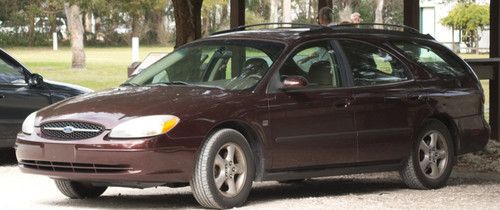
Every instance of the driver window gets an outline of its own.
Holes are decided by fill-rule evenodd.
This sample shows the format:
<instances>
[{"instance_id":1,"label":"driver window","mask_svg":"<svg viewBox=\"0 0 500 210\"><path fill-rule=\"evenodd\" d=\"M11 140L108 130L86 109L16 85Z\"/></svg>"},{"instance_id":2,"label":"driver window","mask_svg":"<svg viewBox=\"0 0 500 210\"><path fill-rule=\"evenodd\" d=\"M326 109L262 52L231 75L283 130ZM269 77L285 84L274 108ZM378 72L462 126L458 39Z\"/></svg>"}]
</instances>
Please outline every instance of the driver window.
<instances>
[{"instance_id":1,"label":"driver window","mask_svg":"<svg viewBox=\"0 0 500 210\"><path fill-rule=\"evenodd\" d=\"M3 84L25 84L25 76L15 67L1 59L0 60L0 83Z\"/></svg>"},{"instance_id":2,"label":"driver window","mask_svg":"<svg viewBox=\"0 0 500 210\"><path fill-rule=\"evenodd\" d=\"M309 88L318 88L339 87L341 86L340 81L339 67L335 58L334 51L330 49L330 44L328 41L324 41L306 45L300 48L289 58L280 70L280 77L283 79L289 76L301 76L307 79L309 83Z\"/></svg>"}]
</instances>

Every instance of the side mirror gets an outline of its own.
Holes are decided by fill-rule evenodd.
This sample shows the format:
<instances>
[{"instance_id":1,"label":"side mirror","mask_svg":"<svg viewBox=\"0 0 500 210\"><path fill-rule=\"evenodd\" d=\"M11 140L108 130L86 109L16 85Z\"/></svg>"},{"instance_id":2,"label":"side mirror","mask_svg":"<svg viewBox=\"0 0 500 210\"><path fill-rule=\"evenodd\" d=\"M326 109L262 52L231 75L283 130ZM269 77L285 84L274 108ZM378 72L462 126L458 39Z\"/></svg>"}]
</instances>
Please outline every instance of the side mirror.
<instances>
[{"instance_id":1,"label":"side mirror","mask_svg":"<svg viewBox=\"0 0 500 210\"><path fill-rule=\"evenodd\" d=\"M134 62L128 66L128 72L127 76L130 78L133 74L137 68L138 67L140 66L142 62Z\"/></svg>"},{"instance_id":2,"label":"side mirror","mask_svg":"<svg viewBox=\"0 0 500 210\"><path fill-rule=\"evenodd\" d=\"M42 76L38 74L34 73L36 74L32 74L29 76L28 83L30 87L38 87L44 83L44 80Z\"/></svg>"},{"instance_id":3,"label":"side mirror","mask_svg":"<svg viewBox=\"0 0 500 210\"><path fill-rule=\"evenodd\" d=\"M308 83L307 79L301 76L289 76L285 78L282 83L284 85L280 88L283 90L288 90L299 89L307 86L308 84Z\"/></svg>"}]
</instances>

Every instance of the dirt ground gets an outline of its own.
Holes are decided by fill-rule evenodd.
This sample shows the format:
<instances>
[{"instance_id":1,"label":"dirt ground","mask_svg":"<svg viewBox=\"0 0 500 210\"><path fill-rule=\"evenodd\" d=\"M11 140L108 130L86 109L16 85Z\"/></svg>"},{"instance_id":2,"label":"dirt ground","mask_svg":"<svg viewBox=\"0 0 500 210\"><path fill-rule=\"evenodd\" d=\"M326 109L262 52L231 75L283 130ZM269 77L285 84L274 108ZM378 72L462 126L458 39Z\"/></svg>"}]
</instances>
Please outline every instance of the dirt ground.
<instances>
[{"instance_id":1,"label":"dirt ground","mask_svg":"<svg viewBox=\"0 0 500 210\"><path fill-rule=\"evenodd\" d=\"M242 209L407 209L500 209L500 172L481 172L460 166L454 170L447 187L441 189L425 191L407 189L396 173L383 173L330 177L310 180L299 184L280 184L272 182L255 183L247 204ZM156 208L173 209L193 209L200 208L191 193L189 187L173 189L169 188L153 188L144 190L123 188L110 188L100 199L84 200L71 200L64 197L56 188L54 184L49 178L41 176L22 174L15 165L14 157L2 150L0 157L0 198L2 209L70 209L74 208L123 209L151 209Z\"/></svg>"}]
</instances>

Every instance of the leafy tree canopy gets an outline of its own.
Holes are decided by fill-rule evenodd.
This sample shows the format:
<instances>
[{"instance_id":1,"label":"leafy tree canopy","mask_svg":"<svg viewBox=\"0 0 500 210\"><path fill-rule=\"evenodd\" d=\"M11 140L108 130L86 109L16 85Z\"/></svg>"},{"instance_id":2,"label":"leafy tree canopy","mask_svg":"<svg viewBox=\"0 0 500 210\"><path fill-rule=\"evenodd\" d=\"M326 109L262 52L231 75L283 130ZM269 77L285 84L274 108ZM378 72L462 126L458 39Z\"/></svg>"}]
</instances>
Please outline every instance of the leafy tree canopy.
<instances>
[{"instance_id":1,"label":"leafy tree canopy","mask_svg":"<svg viewBox=\"0 0 500 210\"><path fill-rule=\"evenodd\" d=\"M475 31L479 28L483 29L486 26L490 24L489 13L489 5L481 5L473 3L459 3L454 7L446 17L441 20L442 24L457 29L471 32Z\"/></svg>"}]
</instances>

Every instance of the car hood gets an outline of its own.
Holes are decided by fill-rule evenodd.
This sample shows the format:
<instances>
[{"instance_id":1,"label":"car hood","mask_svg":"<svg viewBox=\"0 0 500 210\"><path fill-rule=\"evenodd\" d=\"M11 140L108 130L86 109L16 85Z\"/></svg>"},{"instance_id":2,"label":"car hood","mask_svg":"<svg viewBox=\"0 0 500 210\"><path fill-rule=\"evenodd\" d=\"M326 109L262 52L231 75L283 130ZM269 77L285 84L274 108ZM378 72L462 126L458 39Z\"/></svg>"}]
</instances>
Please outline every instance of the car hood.
<instances>
[{"instance_id":1,"label":"car hood","mask_svg":"<svg viewBox=\"0 0 500 210\"><path fill-rule=\"evenodd\" d=\"M106 129L110 129L114 127L119 123L132 118L149 115L155 115L168 114L177 116L183 119L201 112L205 109L209 109L212 105L216 105L218 100L223 100L231 95L229 92L220 89L190 86L146 86L142 87L121 87L103 91L81 95L76 97L59 102L43 109L38 112L35 124L38 126L43 122L54 121L85 121L92 122L103 125Z\"/></svg>"}]
</instances>

